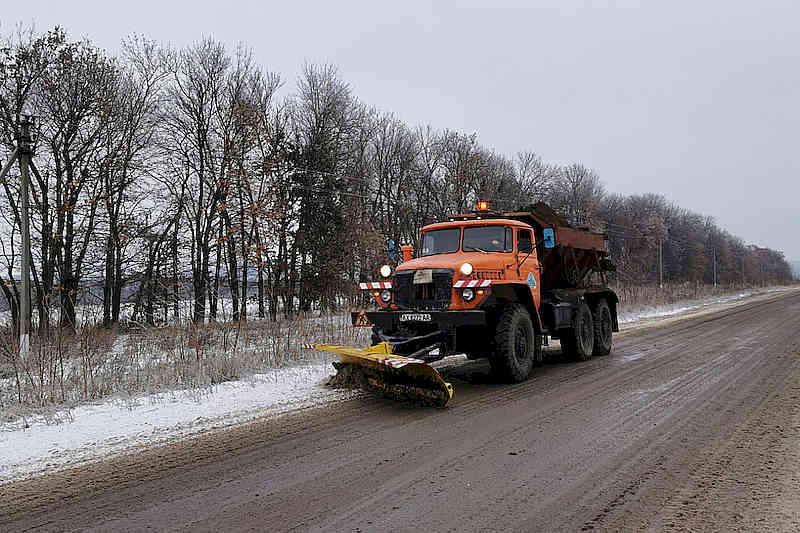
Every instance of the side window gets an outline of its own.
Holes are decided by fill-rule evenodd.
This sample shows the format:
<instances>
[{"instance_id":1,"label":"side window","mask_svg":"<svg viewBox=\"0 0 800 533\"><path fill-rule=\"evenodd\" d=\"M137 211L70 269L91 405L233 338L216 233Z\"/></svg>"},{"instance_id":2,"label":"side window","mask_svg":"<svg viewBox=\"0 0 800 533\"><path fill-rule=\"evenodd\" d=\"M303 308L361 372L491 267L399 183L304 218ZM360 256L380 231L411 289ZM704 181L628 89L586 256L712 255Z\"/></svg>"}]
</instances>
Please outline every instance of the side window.
<instances>
[{"instance_id":1,"label":"side window","mask_svg":"<svg viewBox=\"0 0 800 533\"><path fill-rule=\"evenodd\" d=\"M504 252L513 252L513 230L509 227L505 227L505 235Z\"/></svg>"},{"instance_id":2,"label":"side window","mask_svg":"<svg viewBox=\"0 0 800 533\"><path fill-rule=\"evenodd\" d=\"M532 241L531 232L528 230L518 230L518 247L519 253L529 254L532 250Z\"/></svg>"}]
</instances>

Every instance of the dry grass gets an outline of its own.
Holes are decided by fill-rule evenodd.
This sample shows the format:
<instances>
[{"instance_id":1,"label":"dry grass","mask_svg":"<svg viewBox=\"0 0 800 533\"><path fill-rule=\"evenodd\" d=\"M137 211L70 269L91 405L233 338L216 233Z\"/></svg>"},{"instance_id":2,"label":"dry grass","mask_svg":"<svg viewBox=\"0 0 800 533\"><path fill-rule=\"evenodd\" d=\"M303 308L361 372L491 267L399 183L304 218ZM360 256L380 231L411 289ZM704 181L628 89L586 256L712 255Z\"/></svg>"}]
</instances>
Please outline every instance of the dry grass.
<instances>
[{"instance_id":1,"label":"dry grass","mask_svg":"<svg viewBox=\"0 0 800 533\"><path fill-rule=\"evenodd\" d=\"M323 342L336 344L365 345L369 342L369 330L351 328L349 316L333 315L321 317L308 317L276 322L258 321L201 325L172 326L132 333L89 326L82 328L73 336L57 330L49 337L36 340L32 353L22 362L9 329L0 332L3 347L0 352L0 409L6 419L24 414L29 411L69 405L111 396L127 397L170 389L204 389L216 383L237 379L276 368L331 360L326 354L302 349L302 344Z\"/></svg>"},{"instance_id":2,"label":"dry grass","mask_svg":"<svg viewBox=\"0 0 800 533\"><path fill-rule=\"evenodd\" d=\"M662 287L650 285L642 286L623 286L613 287L619 297L622 306L627 307L654 307L679 303L694 300L737 293L747 290L754 290L754 288L744 288L740 285L719 285L715 286L691 283L686 283L666 284Z\"/></svg>"}]
</instances>

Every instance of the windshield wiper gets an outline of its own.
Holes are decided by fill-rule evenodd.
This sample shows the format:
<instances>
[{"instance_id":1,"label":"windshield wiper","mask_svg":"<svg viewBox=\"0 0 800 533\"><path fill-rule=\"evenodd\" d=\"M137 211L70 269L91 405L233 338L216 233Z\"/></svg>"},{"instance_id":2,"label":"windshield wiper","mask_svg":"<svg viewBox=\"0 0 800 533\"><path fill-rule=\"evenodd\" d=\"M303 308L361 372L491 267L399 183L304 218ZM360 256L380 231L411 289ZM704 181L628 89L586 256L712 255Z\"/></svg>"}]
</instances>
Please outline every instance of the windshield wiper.
<instances>
[{"instance_id":1,"label":"windshield wiper","mask_svg":"<svg viewBox=\"0 0 800 533\"><path fill-rule=\"evenodd\" d=\"M485 254L488 254L489 252L482 249L476 247L470 246L468 250L465 247L464 251L471 251L473 250L481 252Z\"/></svg>"}]
</instances>

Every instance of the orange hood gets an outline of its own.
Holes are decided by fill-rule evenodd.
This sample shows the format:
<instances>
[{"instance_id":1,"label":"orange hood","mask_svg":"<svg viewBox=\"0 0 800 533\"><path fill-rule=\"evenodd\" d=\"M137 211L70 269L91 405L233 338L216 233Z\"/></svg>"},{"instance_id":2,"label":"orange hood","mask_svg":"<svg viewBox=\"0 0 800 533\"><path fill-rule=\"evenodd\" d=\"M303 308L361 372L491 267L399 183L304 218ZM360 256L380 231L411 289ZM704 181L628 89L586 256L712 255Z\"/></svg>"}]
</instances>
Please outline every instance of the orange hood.
<instances>
[{"instance_id":1,"label":"orange hood","mask_svg":"<svg viewBox=\"0 0 800 533\"><path fill-rule=\"evenodd\" d=\"M401 264L397 267L397 271L403 271L433 268L446 268L453 269L458 277L460 274L459 270L462 264L468 262L472 264L474 271L485 270L505 270L515 265L516 261L515 257L513 253L493 253L467 252L465 253L454 253L440 254L416 258Z\"/></svg>"}]
</instances>

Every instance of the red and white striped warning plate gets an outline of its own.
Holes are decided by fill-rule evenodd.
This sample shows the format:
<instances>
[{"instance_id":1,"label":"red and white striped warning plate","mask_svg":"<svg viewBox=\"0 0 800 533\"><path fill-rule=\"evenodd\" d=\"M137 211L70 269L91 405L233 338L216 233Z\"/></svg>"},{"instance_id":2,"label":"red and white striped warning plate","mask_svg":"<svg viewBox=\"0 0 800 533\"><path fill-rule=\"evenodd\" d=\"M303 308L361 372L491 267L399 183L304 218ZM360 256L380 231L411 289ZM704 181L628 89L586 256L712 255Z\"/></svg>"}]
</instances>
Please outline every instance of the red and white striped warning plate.
<instances>
[{"instance_id":1,"label":"red and white striped warning plate","mask_svg":"<svg viewBox=\"0 0 800 533\"><path fill-rule=\"evenodd\" d=\"M359 283L359 287L363 290L380 289L392 289L392 281L385 281L383 282L363 282Z\"/></svg>"},{"instance_id":2,"label":"red and white striped warning plate","mask_svg":"<svg viewBox=\"0 0 800 533\"><path fill-rule=\"evenodd\" d=\"M398 359L378 358L377 362L393 368L399 368L406 365L410 363L424 363L424 361L417 359L410 358Z\"/></svg>"},{"instance_id":3,"label":"red and white striped warning plate","mask_svg":"<svg viewBox=\"0 0 800 533\"><path fill-rule=\"evenodd\" d=\"M453 288L463 288L488 287L492 284L491 280L459 280L454 283Z\"/></svg>"}]
</instances>

